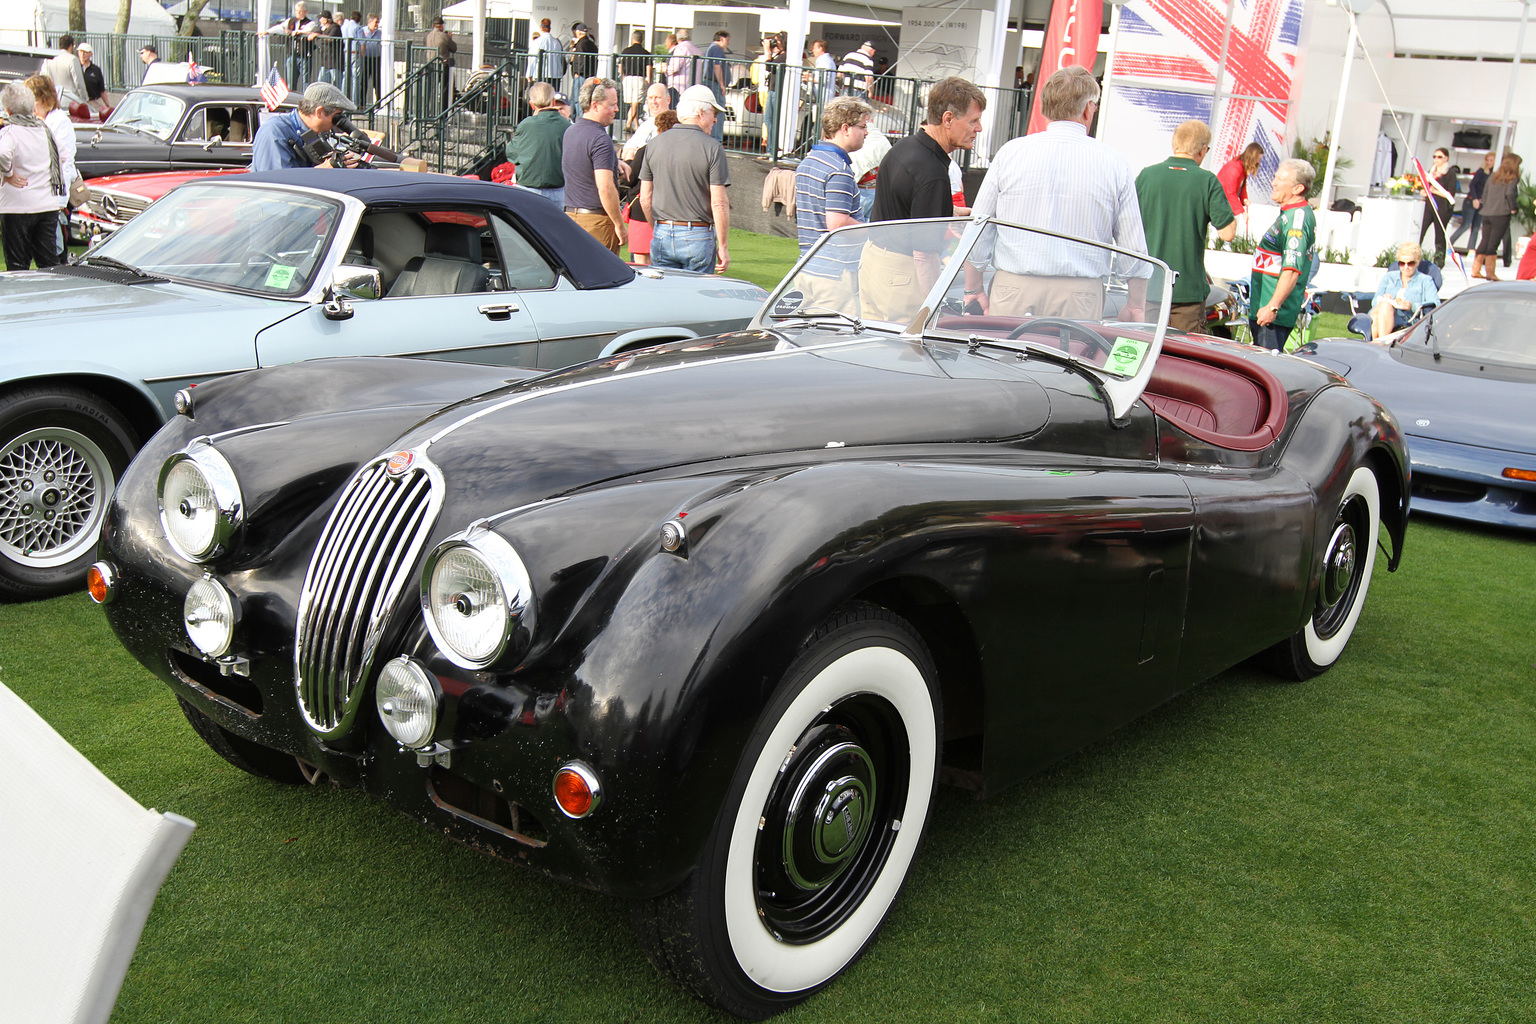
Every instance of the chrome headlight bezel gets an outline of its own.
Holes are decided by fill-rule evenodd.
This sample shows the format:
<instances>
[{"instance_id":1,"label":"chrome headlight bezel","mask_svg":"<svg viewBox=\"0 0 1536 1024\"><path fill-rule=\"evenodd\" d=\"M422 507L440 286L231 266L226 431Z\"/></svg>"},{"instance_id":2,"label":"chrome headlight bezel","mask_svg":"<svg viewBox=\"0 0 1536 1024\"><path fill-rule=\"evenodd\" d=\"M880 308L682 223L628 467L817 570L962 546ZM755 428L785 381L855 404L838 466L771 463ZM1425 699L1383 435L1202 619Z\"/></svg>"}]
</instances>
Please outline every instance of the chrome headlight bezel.
<instances>
[{"instance_id":1,"label":"chrome headlight bezel","mask_svg":"<svg viewBox=\"0 0 1536 1024\"><path fill-rule=\"evenodd\" d=\"M469 670L485 669L512 657L519 657L527 650L535 625L535 595L529 572L511 544L488 528L476 525L439 543L425 559L421 577L421 601L425 623L438 649L456 665ZM447 557L475 559L483 566L495 589L495 604L470 607L469 596L460 590L449 599L448 589L437 587L437 570L453 571L453 562L443 564ZM460 631L450 628L452 621L446 616L484 613L488 608L499 617L486 625L486 642L467 650L459 644Z\"/></svg>"},{"instance_id":2,"label":"chrome headlight bezel","mask_svg":"<svg viewBox=\"0 0 1536 1024\"><path fill-rule=\"evenodd\" d=\"M243 501L237 477L228 461L205 439L197 439L167 459L161 468L156 487L157 504L163 533L172 549L180 556L196 564L209 562L226 552L244 521ZM184 465L199 474L213 498L212 514L215 520L205 542L196 541L180 530L177 518L186 499L167 501L166 488L173 472ZM174 504L178 509L174 513L167 507Z\"/></svg>"}]
</instances>

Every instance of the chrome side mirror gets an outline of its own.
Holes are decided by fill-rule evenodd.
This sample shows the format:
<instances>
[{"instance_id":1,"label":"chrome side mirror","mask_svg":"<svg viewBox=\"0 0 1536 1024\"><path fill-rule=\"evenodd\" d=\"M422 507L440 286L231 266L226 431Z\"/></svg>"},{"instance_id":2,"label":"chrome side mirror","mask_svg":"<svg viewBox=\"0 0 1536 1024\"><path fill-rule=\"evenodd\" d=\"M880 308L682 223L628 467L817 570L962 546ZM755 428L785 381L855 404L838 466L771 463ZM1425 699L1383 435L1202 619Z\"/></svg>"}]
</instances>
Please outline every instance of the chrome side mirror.
<instances>
[{"instance_id":1,"label":"chrome side mirror","mask_svg":"<svg viewBox=\"0 0 1536 1024\"><path fill-rule=\"evenodd\" d=\"M352 264L342 264L336 268L332 275L330 289L332 294L338 297L369 300L381 298L382 293L382 283L380 269Z\"/></svg>"},{"instance_id":2,"label":"chrome side mirror","mask_svg":"<svg viewBox=\"0 0 1536 1024\"><path fill-rule=\"evenodd\" d=\"M351 318L355 313L348 299L372 300L380 297L382 290L380 271L375 268L344 264L336 268L325 293L326 297L322 305L322 313L328 320L343 321Z\"/></svg>"}]
</instances>

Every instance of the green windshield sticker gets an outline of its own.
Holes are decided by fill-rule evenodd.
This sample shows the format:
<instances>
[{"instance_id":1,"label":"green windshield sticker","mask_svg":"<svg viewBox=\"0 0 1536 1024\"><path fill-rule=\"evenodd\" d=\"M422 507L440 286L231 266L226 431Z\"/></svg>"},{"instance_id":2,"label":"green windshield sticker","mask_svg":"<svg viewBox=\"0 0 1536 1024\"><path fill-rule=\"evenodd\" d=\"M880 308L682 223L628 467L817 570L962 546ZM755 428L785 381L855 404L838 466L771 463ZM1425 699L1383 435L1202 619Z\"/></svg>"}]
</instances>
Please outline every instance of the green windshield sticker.
<instances>
[{"instance_id":1,"label":"green windshield sticker","mask_svg":"<svg viewBox=\"0 0 1536 1024\"><path fill-rule=\"evenodd\" d=\"M1105 369L1112 373L1131 378L1138 372L1151 346L1151 342L1118 336L1106 362Z\"/></svg>"},{"instance_id":2,"label":"green windshield sticker","mask_svg":"<svg viewBox=\"0 0 1536 1024\"><path fill-rule=\"evenodd\" d=\"M296 268L279 264L272 264L265 281L265 287L278 290L287 290L290 286L296 272Z\"/></svg>"}]
</instances>

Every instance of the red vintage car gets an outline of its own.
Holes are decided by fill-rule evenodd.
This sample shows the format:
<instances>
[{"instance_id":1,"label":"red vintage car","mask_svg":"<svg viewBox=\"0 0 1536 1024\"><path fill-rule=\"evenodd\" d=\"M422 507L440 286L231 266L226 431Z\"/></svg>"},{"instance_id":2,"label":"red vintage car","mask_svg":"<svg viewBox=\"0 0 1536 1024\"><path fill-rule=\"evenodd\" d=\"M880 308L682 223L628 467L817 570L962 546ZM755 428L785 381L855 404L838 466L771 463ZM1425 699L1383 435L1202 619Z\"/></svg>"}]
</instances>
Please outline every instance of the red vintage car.
<instances>
[{"instance_id":1,"label":"red vintage car","mask_svg":"<svg viewBox=\"0 0 1536 1024\"><path fill-rule=\"evenodd\" d=\"M70 217L71 240L92 244L100 237L113 232L143 211L150 204L175 187L190 180L249 172L247 167L200 170L182 170L111 175L87 180L91 196L85 205L72 211Z\"/></svg>"}]
</instances>

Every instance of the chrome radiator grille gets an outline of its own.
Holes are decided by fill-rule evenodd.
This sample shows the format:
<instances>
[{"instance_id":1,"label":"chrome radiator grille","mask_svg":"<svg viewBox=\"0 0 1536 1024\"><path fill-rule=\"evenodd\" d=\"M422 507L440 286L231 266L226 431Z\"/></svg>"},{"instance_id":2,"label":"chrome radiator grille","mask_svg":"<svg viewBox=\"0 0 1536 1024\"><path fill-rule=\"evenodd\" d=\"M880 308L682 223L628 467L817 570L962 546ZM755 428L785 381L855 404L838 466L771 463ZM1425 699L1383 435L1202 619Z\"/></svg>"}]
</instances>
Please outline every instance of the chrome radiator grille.
<instances>
[{"instance_id":1,"label":"chrome radiator grille","mask_svg":"<svg viewBox=\"0 0 1536 1024\"><path fill-rule=\"evenodd\" d=\"M417 454L411 467L395 476L386 471L390 456L381 456L356 475L333 510L309 566L301 596L295 642L295 684L300 707L310 727L329 737L347 731L357 710L355 699L367 680L385 622L407 584L441 505L441 486L436 469Z\"/></svg>"}]
</instances>

